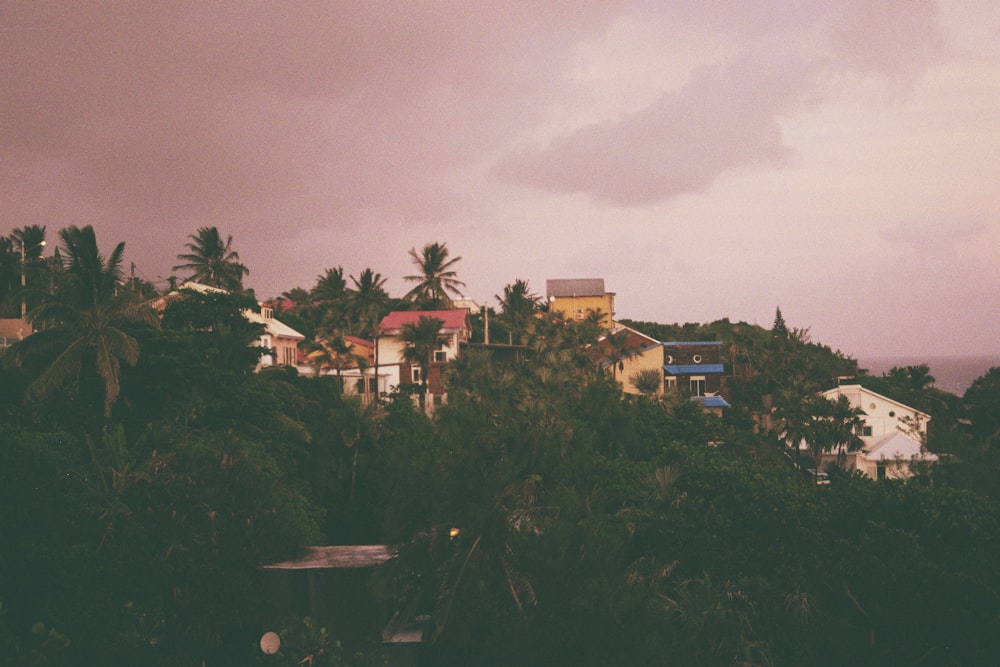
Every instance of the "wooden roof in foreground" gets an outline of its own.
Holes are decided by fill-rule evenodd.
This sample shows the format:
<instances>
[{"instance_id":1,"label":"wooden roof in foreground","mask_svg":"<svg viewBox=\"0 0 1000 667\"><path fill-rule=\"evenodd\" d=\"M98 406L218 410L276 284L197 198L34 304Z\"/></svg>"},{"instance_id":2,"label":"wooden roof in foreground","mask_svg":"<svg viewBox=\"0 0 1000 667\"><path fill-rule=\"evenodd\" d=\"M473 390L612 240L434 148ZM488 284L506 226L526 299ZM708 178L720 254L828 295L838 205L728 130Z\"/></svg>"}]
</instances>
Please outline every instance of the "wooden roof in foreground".
<instances>
[{"instance_id":1,"label":"wooden roof in foreground","mask_svg":"<svg viewBox=\"0 0 1000 667\"><path fill-rule=\"evenodd\" d=\"M394 554L387 545L343 545L339 546L318 546L306 547L306 552L300 557L282 562L263 565L261 569L284 570L357 568L376 566L392 558Z\"/></svg>"}]
</instances>

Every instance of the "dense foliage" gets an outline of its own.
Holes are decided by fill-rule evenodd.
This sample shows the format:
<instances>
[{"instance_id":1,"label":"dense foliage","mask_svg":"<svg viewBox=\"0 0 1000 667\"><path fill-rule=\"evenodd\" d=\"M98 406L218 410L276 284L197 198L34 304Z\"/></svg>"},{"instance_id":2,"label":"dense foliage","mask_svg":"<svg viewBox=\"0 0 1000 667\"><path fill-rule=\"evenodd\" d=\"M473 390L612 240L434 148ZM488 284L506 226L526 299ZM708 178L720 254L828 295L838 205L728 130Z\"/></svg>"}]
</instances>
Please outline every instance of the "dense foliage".
<instances>
[{"instance_id":1,"label":"dense foliage","mask_svg":"<svg viewBox=\"0 0 1000 667\"><path fill-rule=\"evenodd\" d=\"M856 364L781 323L772 330L725 321L704 325L632 324L659 340L723 340L735 407L721 420L686 402L623 396L615 377L600 373L581 346L597 335L592 322L568 323L537 315L537 299L522 280L502 292L499 325L531 354L515 363L472 349L448 369L449 402L429 417L405 394L373 407L343 395L337 376L303 377L290 368L256 372L258 330L241 315L256 302L246 295L188 292L163 301L158 319L115 318L115 330L135 341L141 353L119 367L119 390L111 404L101 374L60 375L47 392L30 390L58 357L57 348L14 347L0 372L0 660L12 665L177 664L380 665L382 654L373 637L336 636L309 618L287 619L283 652L267 657L256 647L271 606L258 566L295 555L310 544L391 544L399 555L373 572L369 588L388 618L396 611L427 626L427 665L775 665L992 664L1000 648L1000 578L994 562L1000 543L996 411L1000 396L997 368L975 382L964 399L939 397L918 366L863 380L884 393L925 405L939 423L928 444L943 462L907 483L840 476L821 487L786 464L762 419L841 375L857 373ZM389 302L374 271L352 281L367 297L352 296L340 271L330 270L311 295L295 293L299 312L334 331L367 326ZM109 291L98 305L113 310L135 302L131 294ZM39 305L56 331L79 321ZM94 262L91 278L109 266Z\"/></svg>"}]
</instances>

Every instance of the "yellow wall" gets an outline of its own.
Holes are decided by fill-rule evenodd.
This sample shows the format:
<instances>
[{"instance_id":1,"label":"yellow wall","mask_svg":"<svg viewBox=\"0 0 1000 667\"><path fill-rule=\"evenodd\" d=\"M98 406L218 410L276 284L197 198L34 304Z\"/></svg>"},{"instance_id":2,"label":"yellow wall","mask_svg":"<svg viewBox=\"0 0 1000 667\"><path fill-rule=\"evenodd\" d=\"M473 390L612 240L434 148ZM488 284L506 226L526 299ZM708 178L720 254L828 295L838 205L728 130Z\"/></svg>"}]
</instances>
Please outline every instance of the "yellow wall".
<instances>
[{"instance_id":1,"label":"yellow wall","mask_svg":"<svg viewBox=\"0 0 1000 667\"><path fill-rule=\"evenodd\" d=\"M579 319L585 319L590 312L596 312L599 308L603 316L600 323L604 328L611 329L614 312L614 293L609 293L599 296L557 297L550 303L550 313L562 313L563 318L569 320L577 320L578 312L582 311L583 317Z\"/></svg>"},{"instance_id":2,"label":"yellow wall","mask_svg":"<svg viewBox=\"0 0 1000 667\"><path fill-rule=\"evenodd\" d=\"M634 394L640 393L632 383L630 379L632 375L644 370L650 369L658 371L660 375L660 387L656 395L663 394L663 346L656 346L637 356L622 360L625 370L618 370L616 376L625 393ZM609 372L615 372L609 367Z\"/></svg>"}]
</instances>

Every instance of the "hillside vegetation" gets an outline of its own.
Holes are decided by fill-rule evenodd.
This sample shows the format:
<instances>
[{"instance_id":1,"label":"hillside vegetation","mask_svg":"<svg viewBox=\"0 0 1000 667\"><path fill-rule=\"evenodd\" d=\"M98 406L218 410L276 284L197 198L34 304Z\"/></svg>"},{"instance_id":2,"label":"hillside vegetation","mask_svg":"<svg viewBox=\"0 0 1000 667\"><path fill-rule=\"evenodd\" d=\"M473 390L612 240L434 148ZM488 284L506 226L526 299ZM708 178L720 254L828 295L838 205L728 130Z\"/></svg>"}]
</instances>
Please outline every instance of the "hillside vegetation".
<instances>
[{"instance_id":1,"label":"hillside vegetation","mask_svg":"<svg viewBox=\"0 0 1000 667\"><path fill-rule=\"evenodd\" d=\"M721 420L686 401L626 396L582 349L598 335L592 323L563 322L544 314L505 319L510 335L532 352L525 362L504 364L475 349L449 367L449 401L429 418L405 392L368 407L343 394L336 376L305 377L286 367L252 372L261 351L252 346L259 332L240 315L251 303L240 293L174 301L155 319L146 318L135 292L76 290L88 272L113 269L99 262L87 268L67 263L53 293L46 336L6 351L0 385L0 663L14 665L284 665L312 656L312 665L381 665L382 650L372 637L330 637L301 619L288 619L282 654L266 657L257 646L270 606L259 565L297 555L308 544L390 544L399 555L375 571L369 586L388 617L396 610L427 621L427 665L991 665L1000 650L1000 505L997 500L997 368L976 382L964 399L942 397L913 370L861 381L929 408L937 424L928 445L943 461L907 483L838 475L829 486L818 486L786 463L764 417L845 375L857 375L856 362L808 339L807 332L721 321L704 325L629 324L661 340L721 340L731 374L732 408ZM99 336L118 346L117 362L92 345ZM54 374L66 349L79 349L78 362ZM334 312L319 299L309 305L321 323ZM95 327L94 310L114 314Z\"/></svg>"}]
</instances>

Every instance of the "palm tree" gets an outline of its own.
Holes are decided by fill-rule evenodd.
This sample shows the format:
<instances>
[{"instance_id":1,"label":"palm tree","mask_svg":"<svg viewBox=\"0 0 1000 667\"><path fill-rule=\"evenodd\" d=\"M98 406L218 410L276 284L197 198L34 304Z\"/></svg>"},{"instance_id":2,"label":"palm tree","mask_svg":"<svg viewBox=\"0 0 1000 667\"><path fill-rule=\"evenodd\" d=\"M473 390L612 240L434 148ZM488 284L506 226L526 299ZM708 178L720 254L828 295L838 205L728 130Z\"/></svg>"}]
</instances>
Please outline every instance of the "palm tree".
<instances>
[{"instance_id":1,"label":"palm tree","mask_svg":"<svg viewBox=\"0 0 1000 667\"><path fill-rule=\"evenodd\" d=\"M504 287L503 295L494 295L502 309L502 319L512 334L517 332L519 344L524 335L532 318L537 311L540 297L530 292L528 282L517 278L515 282Z\"/></svg>"},{"instance_id":2,"label":"palm tree","mask_svg":"<svg viewBox=\"0 0 1000 667\"><path fill-rule=\"evenodd\" d=\"M447 342L447 337L440 333L444 323L441 319L425 316L421 316L415 324L404 324L402 328L401 339L406 345L403 356L406 360L419 365L421 370L420 377L421 382L420 403L421 409L425 408L425 402L428 372L431 366L434 352L440 349L443 344Z\"/></svg>"},{"instance_id":3,"label":"palm tree","mask_svg":"<svg viewBox=\"0 0 1000 667\"><path fill-rule=\"evenodd\" d=\"M343 333L339 332L334 332L328 336L321 337L316 341L308 345L307 357L318 375L324 370L334 370L343 389L342 372L347 369L354 368L364 369L367 365L367 357L354 351L354 346L347 341Z\"/></svg>"},{"instance_id":4,"label":"palm tree","mask_svg":"<svg viewBox=\"0 0 1000 667\"><path fill-rule=\"evenodd\" d=\"M29 225L16 229L11 233L11 238L18 252L24 251L26 260L29 261L36 260L41 256L44 245L45 247L46 227L37 225Z\"/></svg>"},{"instance_id":5,"label":"palm tree","mask_svg":"<svg viewBox=\"0 0 1000 667\"><path fill-rule=\"evenodd\" d=\"M613 377L617 382L617 374L619 370L624 371L625 366L624 362L638 355L642 347L630 340L630 333L626 328L618 331L609 333L601 343L603 356L611 364L613 371Z\"/></svg>"},{"instance_id":6,"label":"palm tree","mask_svg":"<svg viewBox=\"0 0 1000 667\"><path fill-rule=\"evenodd\" d=\"M344 299L346 292L346 282L343 275L343 267L337 267L335 268L327 268L324 273L317 276L316 283L311 291L311 295L316 299L320 301L328 301L339 302Z\"/></svg>"},{"instance_id":7,"label":"palm tree","mask_svg":"<svg viewBox=\"0 0 1000 667\"><path fill-rule=\"evenodd\" d=\"M633 385L642 395L649 396L654 396L659 392L663 382L663 374L662 370L656 369L644 369L630 375L630 380Z\"/></svg>"},{"instance_id":8,"label":"palm tree","mask_svg":"<svg viewBox=\"0 0 1000 667\"><path fill-rule=\"evenodd\" d=\"M317 275L315 286L309 291L316 304L317 316L318 320L317 324L328 330L339 330L345 326L348 296L347 287L342 267L327 268L324 273Z\"/></svg>"},{"instance_id":9,"label":"palm tree","mask_svg":"<svg viewBox=\"0 0 1000 667\"><path fill-rule=\"evenodd\" d=\"M156 326L159 322L148 305L133 300L130 294L118 295L118 287L123 276L122 261L125 244L120 242L106 259L100 254L93 228L72 226L59 232L62 241L61 268L54 294L45 296L45 300L31 312L32 322L42 325L42 329L11 347L7 356L14 364L21 364L27 357L52 355L47 367L29 387L29 395L44 398L67 386L82 387L84 378L96 378L103 386L104 417L108 417L120 391L121 364L135 365L139 355L139 343L119 327L125 323L139 323Z\"/></svg>"},{"instance_id":10,"label":"palm tree","mask_svg":"<svg viewBox=\"0 0 1000 667\"><path fill-rule=\"evenodd\" d=\"M420 271L420 275L405 276L404 280L417 283L403 298L431 308L450 307L452 300L448 293L450 292L457 296L462 296L460 288L466 285L456 278L456 273L452 268L462 257L448 258L449 254L446 243L427 243L419 254L414 247L409 252L411 258Z\"/></svg>"},{"instance_id":11,"label":"palm tree","mask_svg":"<svg viewBox=\"0 0 1000 667\"><path fill-rule=\"evenodd\" d=\"M189 236L192 241L184 245L190 252L176 256L185 263L174 266L172 270L183 270L192 272L189 280L239 293L243 291L242 279L250 273L246 266L240 263L238 253L232 249L232 235L228 236L224 243L217 227L203 227L198 229L197 233Z\"/></svg>"},{"instance_id":12,"label":"palm tree","mask_svg":"<svg viewBox=\"0 0 1000 667\"><path fill-rule=\"evenodd\" d=\"M350 316L359 327L358 331L359 335L367 336L373 332L378 321L388 311L389 296L384 287L387 280L370 268L366 268L356 279L353 275L349 277L355 286L348 293Z\"/></svg>"},{"instance_id":13,"label":"palm tree","mask_svg":"<svg viewBox=\"0 0 1000 667\"><path fill-rule=\"evenodd\" d=\"M850 400L847 396L842 395L829 406L829 414L831 434L831 439L837 449L837 460L838 466L843 467L843 461L846 453L859 451L864 444L859 435L864 425L864 417L867 413L859 407L852 406Z\"/></svg>"},{"instance_id":14,"label":"palm tree","mask_svg":"<svg viewBox=\"0 0 1000 667\"><path fill-rule=\"evenodd\" d=\"M777 418L777 431L783 444L794 452L794 460L796 467L800 465L801 444L804 442L812 446L813 427L813 397L802 398L800 393L792 389L779 399L779 404L775 410Z\"/></svg>"}]
</instances>

